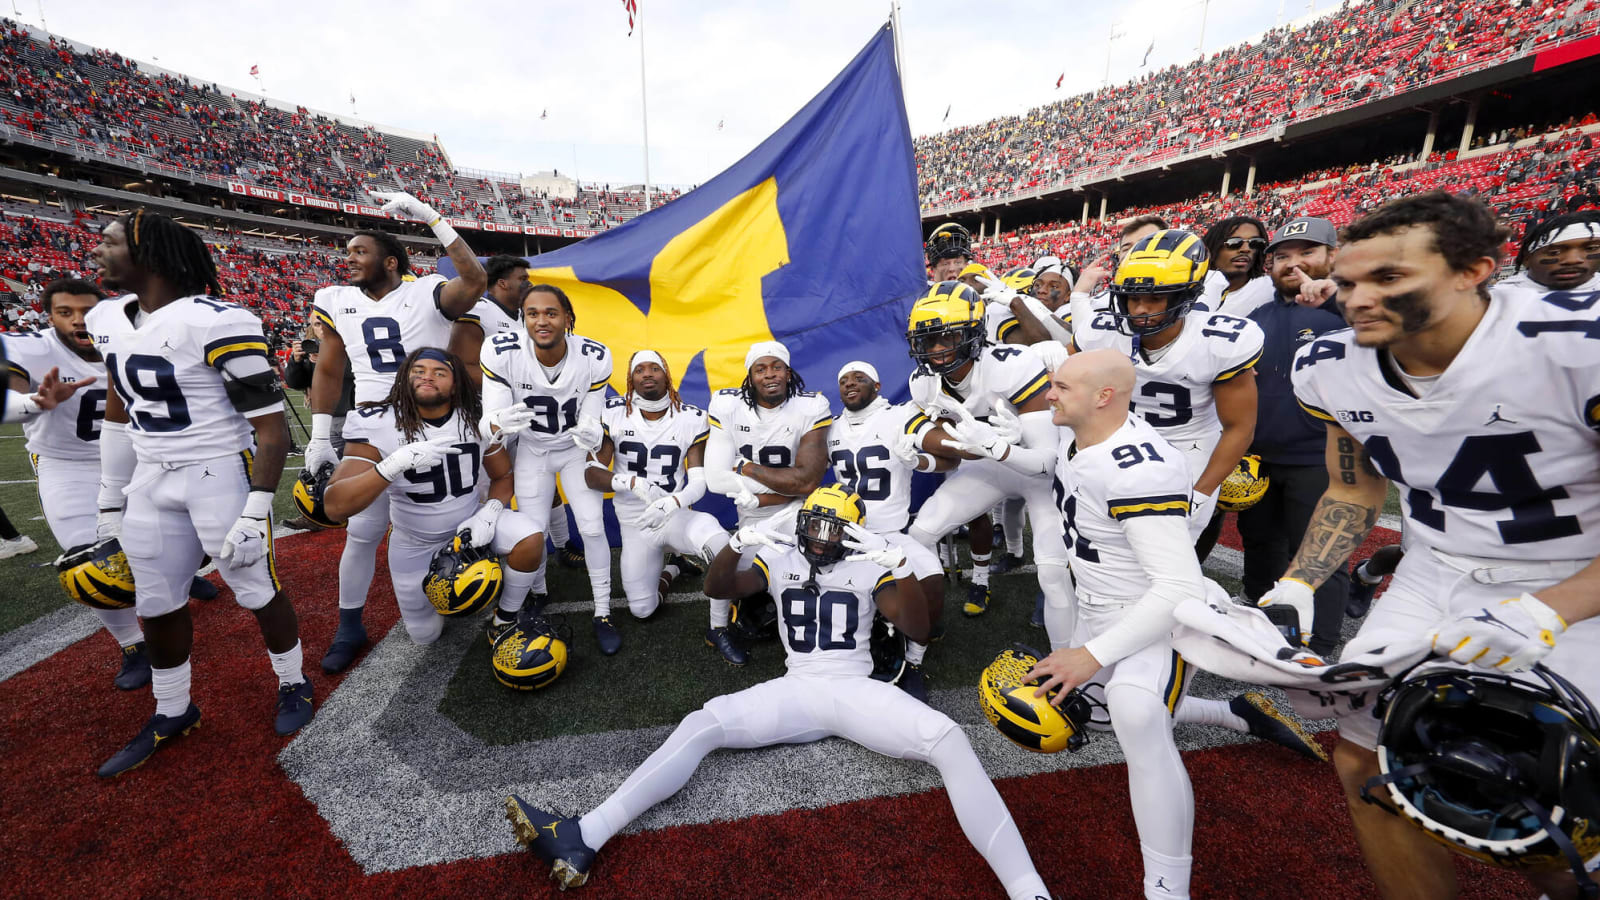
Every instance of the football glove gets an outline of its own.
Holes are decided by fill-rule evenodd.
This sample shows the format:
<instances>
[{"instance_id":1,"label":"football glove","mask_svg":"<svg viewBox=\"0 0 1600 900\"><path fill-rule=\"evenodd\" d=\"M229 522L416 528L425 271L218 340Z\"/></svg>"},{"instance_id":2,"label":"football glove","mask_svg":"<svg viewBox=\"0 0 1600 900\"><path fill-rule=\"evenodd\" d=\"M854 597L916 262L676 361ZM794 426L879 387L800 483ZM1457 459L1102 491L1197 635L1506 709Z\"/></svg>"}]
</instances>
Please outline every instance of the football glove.
<instances>
[{"instance_id":1,"label":"football glove","mask_svg":"<svg viewBox=\"0 0 1600 900\"><path fill-rule=\"evenodd\" d=\"M96 513L96 542L121 537L122 510L103 510Z\"/></svg>"},{"instance_id":2,"label":"football glove","mask_svg":"<svg viewBox=\"0 0 1600 900\"><path fill-rule=\"evenodd\" d=\"M945 427L947 438L945 442L946 446L964 452L998 461L1005 459L1013 443L1005 439L991 426L975 419L949 424Z\"/></svg>"},{"instance_id":3,"label":"football glove","mask_svg":"<svg viewBox=\"0 0 1600 900\"><path fill-rule=\"evenodd\" d=\"M1022 442L1022 429L1020 417L1008 407L998 407L990 419L989 424L999 438L1007 443L1017 444Z\"/></svg>"},{"instance_id":4,"label":"football glove","mask_svg":"<svg viewBox=\"0 0 1600 900\"><path fill-rule=\"evenodd\" d=\"M1308 583L1296 578L1282 578L1275 583L1274 587L1261 597L1258 604L1284 633L1286 641L1291 641L1291 631L1297 635L1300 644L1306 644L1309 640L1314 617L1314 591Z\"/></svg>"},{"instance_id":5,"label":"football glove","mask_svg":"<svg viewBox=\"0 0 1600 900\"><path fill-rule=\"evenodd\" d=\"M780 545L775 538L763 530L757 525L747 525L740 528L729 541L729 547L736 553L742 554L747 550L762 547L775 548Z\"/></svg>"},{"instance_id":6,"label":"football glove","mask_svg":"<svg viewBox=\"0 0 1600 900\"><path fill-rule=\"evenodd\" d=\"M580 416L576 424L568 433L573 445L586 452L594 452L600 449L604 435L603 426L599 420L591 416Z\"/></svg>"},{"instance_id":7,"label":"football glove","mask_svg":"<svg viewBox=\"0 0 1600 900\"><path fill-rule=\"evenodd\" d=\"M1004 306L1008 305L1012 299L1018 296L1017 292L991 273L986 273L977 275L977 279L983 287L980 297L987 303L995 303Z\"/></svg>"},{"instance_id":8,"label":"football glove","mask_svg":"<svg viewBox=\"0 0 1600 900\"><path fill-rule=\"evenodd\" d=\"M732 496L732 500L738 509L746 511L754 510L760 508L760 503L758 495L751 491L746 487L741 486L738 492Z\"/></svg>"},{"instance_id":9,"label":"football glove","mask_svg":"<svg viewBox=\"0 0 1600 900\"><path fill-rule=\"evenodd\" d=\"M306 469L313 472L319 472L324 464L338 465L339 459L331 443L332 415L326 413L312 414L312 434L305 446L304 457Z\"/></svg>"},{"instance_id":10,"label":"football glove","mask_svg":"<svg viewBox=\"0 0 1600 900\"><path fill-rule=\"evenodd\" d=\"M666 496L666 492L656 485L644 478L626 473L615 473L611 480L612 491L616 493L629 492L648 505Z\"/></svg>"},{"instance_id":11,"label":"football glove","mask_svg":"<svg viewBox=\"0 0 1600 900\"><path fill-rule=\"evenodd\" d=\"M503 433L514 434L528 429L534 421L542 417L541 413L521 403L490 412L485 418L488 424Z\"/></svg>"},{"instance_id":12,"label":"football glove","mask_svg":"<svg viewBox=\"0 0 1600 900\"><path fill-rule=\"evenodd\" d=\"M682 508L681 502L676 494L668 494L649 502L640 515L638 521L639 527L648 530L654 530L660 528L673 513Z\"/></svg>"},{"instance_id":13,"label":"football glove","mask_svg":"<svg viewBox=\"0 0 1600 900\"><path fill-rule=\"evenodd\" d=\"M907 557L903 550L890 544L883 536L871 532L858 524L851 523L846 525L846 537L843 541L843 545L853 552L846 557L846 561L866 561L890 570L896 570L906 565Z\"/></svg>"},{"instance_id":14,"label":"football glove","mask_svg":"<svg viewBox=\"0 0 1600 900\"><path fill-rule=\"evenodd\" d=\"M370 195L383 202L381 210L386 213L394 213L401 217L425 224L430 224L440 218L440 214L429 205L406 191L369 191Z\"/></svg>"},{"instance_id":15,"label":"football glove","mask_svg":"<svg viewBox=\"0 0 1600 900\"><path fill-rule=\"evenodd\" d=\"M1518 672L1530 669L1554 648L1556 636L1564 632L1568 626L1559 614L1531 594L1524 593L1520 597L1506 600L1495 606L1482 607L1445 623L1431 635L1433 650L1460 664L1507 672Z\"/></svg>"},{"instance_id":16,"label":"football glove","mask_svg":"<svg viewBox=\"0 0 1600 900\"><path fill-rule=\"evenodd\" d=\"M490 499L462 524L457 530L471 546L476 548L487 546L493 540L497 521L504 508L502 502L496 499Z\"/></svg>"},{"instance_id":17,"label":"football glove","mask_svg":"<svg viewBox=\"0 0 1600 900\"><path fill-rule=\"evenodd\" d=\"M219 556L231 568L237 569L252 565L261 559L265 553L270 532L268 524L273 498L273 492L253 489L249 494L242 512L226 535Z\"/></svg>"},{"instance_id":18,"label":"football glove","mask_svg":"<svg viewBox=\"0 0 1600 900\"><path fill-rule=\"evenodd\" d=\"M906 466L915 469L918 464L921 453L918 438L912 434L901 433L896 439L891 449L896 459Z\"/></svg>"},{"instance_id":19,"label":"football glove","mask_svg":"<svg viewBox=\"0 0 1600 900\"><path fill-rule=\"evenodd\" d=\"M377 473L386 480L392 482L401 474L409 470L429 468L440 463L452 450L453 439L441 438L428 441L420 441L403 445L376 465Z\"/></svg>"}]
</instances>

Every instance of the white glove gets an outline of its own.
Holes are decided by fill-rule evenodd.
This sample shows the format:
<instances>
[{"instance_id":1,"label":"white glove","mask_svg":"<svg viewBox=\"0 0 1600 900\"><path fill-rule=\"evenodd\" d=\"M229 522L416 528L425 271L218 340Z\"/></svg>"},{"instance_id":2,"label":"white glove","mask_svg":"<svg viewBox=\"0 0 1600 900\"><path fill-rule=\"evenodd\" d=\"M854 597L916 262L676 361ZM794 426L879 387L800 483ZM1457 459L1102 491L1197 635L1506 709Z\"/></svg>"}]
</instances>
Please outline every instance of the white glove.
<instances>
[{"instance_id":1,"label":"white glove","mask_svg":"<svg viewBox=\"0 0 1600 900\"><path fill-rule=\"evenodd\" d=\"M1455 663L1508 672L1518 672L1530 669L1553 649L1556 635L1563 633L1567 626L1559 614L1531 594L1524 593L1520 597L1502 601L1499 605L1479 608L1444 624L1431 635L1434 652L1445 654Z\"/></svg>"},{"instance_id":2,"label":"white glove","mask_svg":"<svg viewBox=\"0 0 1600 900\"><path fill-rule=\"evenodd\" d=\"M97 511L96 520L96 542L120 537L123 512L119 510Z\"/></svg>"},{"instance_id":3,"label":"white glove","mask_svg":"<svg viewBox=\"0 0 1600 900\"><path fill-rule=\"evenodd\" d=\"M627 473L615 473L610 481L614 493L629 492L648 505L665 496L666 492L645 478Z\"/></svg>"},{"instance_id":4,"label":"white glove","mask_svg":"<svg viewBox=\"0 0 1600 900\"><path fill-rule=\"evenodd\" d=\"M382 211L386 213L395 213L403 217L425 224L431 224L441 216L432 207L405 191L368 191L373 197L383 202Z\"/></svg>"},{"instance_id":5,"label":"white glove","mask_svg":"<svg viewBox=\"0 0 1600 900\"><path fill-rule=\"evenodd\" d=\"M490 499L460 526L457 530L472 547L482 547L487 545L493 540L497 521L504 508L502 502L496 499Z\"/></svg>"},{"instance_id":6,"label":"white glove","mask_svg":"<svg viewBox=\"0 0 1600 900\"><path fill-rule=\"evenodd\" d=\"M919 445L921 441L914 435L902 433L897 437L891 450L896 459L909 468L916 469L922 454Z\"/></svg>"},{"instance_id":7,"label":"white glove","mask_svg":"<svg viewBox=\"0 0 1600 900\"><path fill-rule=\"evenodd\" d=\"M987 303L998 303L1002 305L1008 305L1011 299L1018 296L1018 292L1006 285L1003 280L990 274L980 274L976 278L984 288L979 296Z\"/></svg>"},{"instance_id":8,"label":"white glove","mask_svg":"<svg viewBox=\"0 0 1600 900\"><path fill-rule=\"evenodd\" d=\"M640 528L653 531L663 526L672 513L682 508L681 502L675 494L668 494L651 501L639 515L638 524Z\"/></svg>"},{"instance_id":9,"label":"white glove","mask_svg":"<svg viewBox=\"0 0 1600 900\"><path fill-rule=\"evenodd\" d=\"M339 459L331 443L332 415L325 413L312 415L312 434L305 446L304 456L305 468L314 474L320 471L324 464L332 464L337 466Z\"/></svg>"},{"instance_id":10,"label":"white glove","mask_svg":"<svg viewBox=\"0 0 1600 900\"><path fill-rule=\"evenodd\" d=\"M1009 453L1011 442L1002 438L991 425L975 420L952 423L945 427L947 437L946 446L965 452L999 461Z\"/></svg>"},{"instance_id":11,"label":"white glove","mask_svg":"<svg viewBox=\"0 0 1600 900\"><path fill-rule=\"evenodd\" d=\"M488 424L504 433L514 434L528 429L534 421L543 417L541 413L521 402L507 407L490 412L485 418Z\"/></svg>"},{"instance_id":12,"label":"white glove","mask_svg":"<svg viewBox=\"0 0 1600 900\"><path fill-rule=\"evenodd\" d=\"M757 525L747 525L740 528L730 540L729 545L735 552L741 554L750 549L758 547L776 548L780 545L777 540Z\"/></svg>"},{"instance_id":13,"label":"white glove","mask_svg":"<svg viewBox=\"0 0 1600 900\"><path fill-rule=\"evenodd\" d=\"M846 524L846 536L842 545L854 552L846 557L847 561L866 561L890 570L899 569L907 563L907 557L903 550L892 545L882 536L871 532L856 523Z\"/></svg>"},{"instance_id":14,"label":"white glove","mask_svg":"<svg viewBox=\"0 0 1600 900\"><path fill-rule=\"evenodd\" d=\"M233 569L247 567L259 561L266 551L269 534L268 520L274 495L270 491L251 490L243 510L225 537L219 556Z\"/></svg>"},{"instance_id":15,"label":"white glove","mask_svg":"<svg viewBox=\"0 0 1600 900\"><path fill-rule=\"evenodd\" d=\"M403 445L376 465L379 475L388 481L393 481L401 474L409 470L429 468L440 463L451 451L452 440L447 438L439 438L429 441L421 441Z\"/></svg>"},{"instance_id":16,"label":"white glove","mask_svg":"<svg viewBox=\"0 0 1600 900\"><path fill-rule=\"evenodd\" d=\"M573 445L586 452L596 452L602 444L604 433L603 426L599 420L591 416L580 416L576 424L568 433Z\"/></svg>"},{"instance_id":17,"label":"white glove","mask_svg":"<svg viewBox=\"0 0 1600 900\"><path fill-rule=\"evenodd\" d=\"M746 511L751 511L759 508L760 504L759 497L747 488L741 486L738 492L731 498L738 509Z\"/></svg>"},{"instance_id":18,"label":"white glove","mask_svg":"<svg viewBox=\"0 0 1600 900\"><path fill-rule=\"evenodd\" d=\"M1314 591L1310 585L1300 579L1282 578L1275 583L1274 587L1261 597L1257 605L1264 610L1276 608L1280 614L1285 610L1294 612L1294 626L1298 629L1301 644L1308 644L1314 619ZM1284 623L1275 617L1273 622L1283 628ZM1274 615L1269 611L1269 618Z\"/></svg>"},{"instance_id":19,"label":"white glove","mask_svg":"<svg viewBox=\"0 0 1600 900\"><path fill-rule=\"evenodd\" d=\"M1017 444L1022 442L1022 428L1019 416L1008 407L999 407L990 418L989 424L999 438L1009 444Z\"/></svg>"}]
</instances>

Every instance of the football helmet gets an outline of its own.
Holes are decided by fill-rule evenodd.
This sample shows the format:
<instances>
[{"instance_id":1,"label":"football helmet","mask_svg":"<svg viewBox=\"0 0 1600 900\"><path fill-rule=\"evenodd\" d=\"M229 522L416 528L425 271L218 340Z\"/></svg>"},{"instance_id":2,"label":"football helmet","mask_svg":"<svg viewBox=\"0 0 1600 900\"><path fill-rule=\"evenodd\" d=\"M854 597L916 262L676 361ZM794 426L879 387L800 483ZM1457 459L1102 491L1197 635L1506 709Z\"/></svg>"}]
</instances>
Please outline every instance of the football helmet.
<instances>
[{"instance_id":1,"label":"football helmet","mask_svg":"<svg viewBox=\"0 0 1600 900\"><path fill-rule=\"evenodd\" d=\"M1239 511L1251 508L1263 498L1270 485L1270 477L1260 474L1261 462L1259 455L1247 455L1241 459L1238 465L1228 476L1220 486L1217 498L1217 506L1224 510Z\"/></svg>"},{"instance_id":2,"label":"football helmet","mask_svg":"<svg viewBox=\"0 0 1600 900\"><path fill-rule=\"evenodd\" d=\"M1401 674L1380 693L1374 713L1381 717L1377 754L1381 773L1362 786L1362 798L1399 814L1451 850L1495 866L1523 870L1573 870L1585 897L1600 893L1584 871L1584 863L1600 851L1600 716L1586 697L1562 677L1540 665L1531 670L1538 682L1483 671L1440 667L1428 662Z\"/></svg>"},{"instance_id":3,"label":"football helmet","mask_svg":"<svg viewBox=\"0 0 1600 900\"><path fill-rule=\"evenodd\" d=\"M994 278L993 273L985 264L973 262L965 266L958 274L956 279L977 291L981 294L984 289L979 278Z\"/></svg>"},{"instance_id":4,"label":"football helmet","mask_svg":"<svg viewBox=\"0 0 1600 900\"><path fill-rule=\"evenodd\" d=\"M869 645L874 666L871 675L873 679L897 685L905 673L907 664L905 656L905 637L880 613L875 612Z\"/></svg>"},{"instance_id":5,"label":"football helmet","mask_svg":"<svg viewBox=\"0 0 1600 900\"><path fill-rule=\"evenodd\" d=\"M942 259L959 257L972 258L971 248L972 240L970 232L958 223L950 222L939 226L931 233L925 245L927 261L931 264Z\"/></svg>"},{"instance_id":6,"label":"football helmet","mask_svg":"<svg viewBox=\"0 0 1600 900\"><path fill-rule=\"evenodd\" d=\"M116 538L70 548L56 560L59 580L65 593L75 601L96 609L113 610L131 608L135 603L134 577L125 554Z\"/></svg>"},{"instance_id":7,"label":"football helmet","mask_svg":"<svg viewBox=\"0 0 1600 900\"><path fill-rule=\"evenodd\" d=\"M769 592L761 592L756 594L733 600L730 607L730 629L739 640L745 643L766 639L778 638L778 613L775 599Z\"/></svg>"},{"instance_id":8,"label":"football helmet","mask_svg":"<svg viewBox=\"0 0 1600 900\"><path fill-rule=\"evenodd\" d=\"M298 510L304 518L324 528L345 528L345 522L335 521L327 514L324 504L324 494L336 466L330 463L325 463L314 473L307 469L302 470L292 489L292 496Z\"/></svg>"},{"instance_id":9,"label":"football helmet","mask_svg":"<svg viewBox=\"0 0 1600 900\"><path fill-rule=\"evenodd\" d=\"M1031 267L1022 266L1010 270L1002 277L1002 281L1010 288L1019 294L1033 296L1033 288L1037 273Z\"/></svg>"},{"instance_id":10,"label":"football helmet","mask_svg":"<svg viewBox=\"0 0 1600 900\"><path fill-rule=\"evenodd\" d=\"M806 498L797 516L796 525L797 543L802 555L813 566L827 566L837 562L846 555L847 549L844 544L847 524L860 524L864 517L864 509L860 496L849 492L839 483L817 488Z\"/></svg>"},{"instance_id":11,"label":"football helmet","mask_svg":"<svg viewBox=\"0 0 1600 900\"><path fill-rule=\"evenodd\" d=\"M459 534L435 553L423 583L424 594L441 616L467 615L483 609L497 600L502 587L503 573L500 561L488 547L475 548Z\"/></svg>"},{"instance_id":12,"label":"football helmet","mask_svg":"<svg viewBox=\"0 0 1600 900\"><path fill-rule=\"evenodd\" d=\"M980 355L986 342L984 319L985 304L976 290L958 280L934 284L925 296L915 303L910 314L907 333L910 356L920 365L918 370L946 376ZM949 359L937 363L934 358L949 353Z\"/></svg>"},{"instance_id":13,"label":"football helmet","mask_svg":"<svg viewBox=\"0 0 1600 900\"><path fill-rule=\"evenodd\" d=\"M1024 681L1025 676L1042 657L1039 652L1020 643L1004 651L980 674L979 698L985 717L1008 739L1027 750L1040 753L1075 752L1085 744L1088 736L1086 730L1097 703L1080 689L1071 690L1058 707L1051 704L1059 689L1044 696L1034 697L1037 681Z\"/></svg>"},{"instance_id":14,"label":"football helmet","mask_svg":"<svg viewBox=\"0 0 1600 900\"><path fill-rule=\"evenodd\" d=\"M1146 335L1160 332L1181 319L1200 297L1209 265L1208 253L1200 236L1184 230L1168 229L1153 234L1139 241L1130 249L1117 267L1110 288L1110 310L1120 333L1132 335ZM1166 309L1158 313L1134 316L1129 311L1129 300L1138 297L1166 298Z\"/></svg>"},{"instance_id":15,"label":"football helmet","mask_svg":"<svg viewBox=\"0 0 1600 900\"><path fill-rule=\"evenodd\" d=\"M494 676L500 683L518 690L534 690L549 685L564 671L568 658L568 635L564 635L543 616L535 614L528 616L501 634L491 647L491 663Z\"/></svg>"}]
</instances>

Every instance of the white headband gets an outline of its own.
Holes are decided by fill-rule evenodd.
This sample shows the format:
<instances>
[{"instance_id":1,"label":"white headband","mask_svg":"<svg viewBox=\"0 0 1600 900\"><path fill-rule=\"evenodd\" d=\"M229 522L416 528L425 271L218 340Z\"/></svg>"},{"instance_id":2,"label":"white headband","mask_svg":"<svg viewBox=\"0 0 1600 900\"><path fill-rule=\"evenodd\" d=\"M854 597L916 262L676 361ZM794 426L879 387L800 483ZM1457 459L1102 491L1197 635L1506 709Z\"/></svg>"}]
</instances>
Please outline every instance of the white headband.
<instances>
[{"instance_id":1,"label":"white headband","mask_svg":"<svg viewBox=\"0 0 1600 900\"><path fill-rule=\"evenodd\" d=\"M848 373L857 372L864 374L875 384L882 383L876 370L870 363L858 360L847 363L840 369L836 380L841 379Z\"/></svg>"},{"instance_id":2,"label":"white headband","mask_svg":"<svg viewBox=\"0 0 1600 900\"><path fill-rule=\"evenodd\" d=\"M630 373L640 365L646 363L654 363L659 366L665 371L666 367L664 361L660 355L654 351L646 349L637 351L634 353L630 363Z\"/></svg>"},{"instance_id":3,"label":"white headband","mask_svg":"<svg viewBox=\"0 0 1600 900\"><path fill-rule=\"evenodd\" d=\"M1571 223L1557 231L1544 236L1529 247L1528 251L1530 254L1541 250L1553 244L1576 240L1590 240L1600 236L1600 224L1589 222Z\"/></svg>"},{"instance_id":4,"label":"white headband","mask_svg":"<svg viewBox=\"0 0 1600 900\"><path fill-rule=\"evenodd\" d=\"M751 345L745 357L745 367L747 371L761 358L769 356L777 358L787 366L790 362L790 354L788 348L780 342L774 340L757 342Z\"/></svg>"}]
</instances>

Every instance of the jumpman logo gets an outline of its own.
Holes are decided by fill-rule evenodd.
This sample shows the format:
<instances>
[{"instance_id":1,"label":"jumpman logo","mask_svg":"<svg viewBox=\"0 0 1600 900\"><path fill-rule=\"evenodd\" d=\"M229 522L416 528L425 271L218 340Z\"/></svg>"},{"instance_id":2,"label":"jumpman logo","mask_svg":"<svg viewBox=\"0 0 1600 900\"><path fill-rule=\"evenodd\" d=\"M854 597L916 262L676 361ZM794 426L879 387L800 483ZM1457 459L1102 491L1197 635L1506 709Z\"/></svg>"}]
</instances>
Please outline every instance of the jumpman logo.
<instances>
[{"instance_id":1,"label":"jumpman logo","mask_svg":"<svg viewBox=\"0 0 1600 900\"><path fill-rule=\"evenodd\" d=\"M1170 889L1164 884L1164 876L1158 876L1157 880L1153 886L1153 887L1161 890L1170 893Z\"/></svg>"},{"instance_id":2,"label":"jumpman logo","mask_svg":"<svg viewBox=\"0 0 1600 900\"><path fill-rule=\"evenodd\" d=\"M553 838L557 836L557 827L560 822L553 822L548 825L540 827L544 829L551 832Z\"/></svg>"},{"instance_id":3,"label":"jumpman logo","mask_svg":"<svg viewBox=\"0 0 1600 900\"><path fill-rule=\"evenodd\" d=\"M1501 412L1503 404L1496 404L1488 419L1484 424L1489 425L1498 423L1511 424L1518 424L1516 420L1512 420L1503 416Z\"/></svg>"},{"instance_id":4,"label":"jumpman logo","mask_svg":"<svg viewBox=\"0 0 1600 900\"><path fill-rule=\"evenodd\" d=\"M201 478L216 477L210 471L208 467L203 470Z\"/></svg>"}]
</instances>

